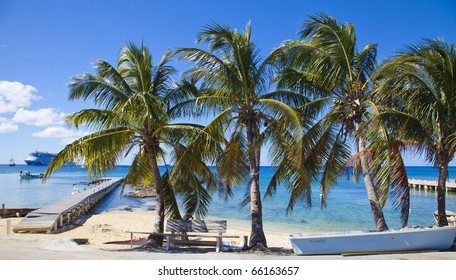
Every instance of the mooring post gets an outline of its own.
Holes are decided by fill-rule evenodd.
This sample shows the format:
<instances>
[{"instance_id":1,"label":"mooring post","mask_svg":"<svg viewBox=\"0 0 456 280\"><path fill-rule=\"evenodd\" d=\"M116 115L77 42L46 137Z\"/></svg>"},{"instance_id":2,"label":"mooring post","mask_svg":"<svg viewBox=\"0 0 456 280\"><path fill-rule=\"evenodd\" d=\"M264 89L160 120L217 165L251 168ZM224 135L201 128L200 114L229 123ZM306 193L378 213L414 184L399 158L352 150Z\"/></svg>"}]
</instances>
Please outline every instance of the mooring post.
<instances>
[{"instance_id":1,"label":"mooring post","mask_svg":"<svg viewBox=\"0 0 456 280\"><path fill-rule=\"evenodd\" d=\"M10 235L11 233L11 219L7 219L6 222L6 235Z\"/></svg>"}]
</instances>

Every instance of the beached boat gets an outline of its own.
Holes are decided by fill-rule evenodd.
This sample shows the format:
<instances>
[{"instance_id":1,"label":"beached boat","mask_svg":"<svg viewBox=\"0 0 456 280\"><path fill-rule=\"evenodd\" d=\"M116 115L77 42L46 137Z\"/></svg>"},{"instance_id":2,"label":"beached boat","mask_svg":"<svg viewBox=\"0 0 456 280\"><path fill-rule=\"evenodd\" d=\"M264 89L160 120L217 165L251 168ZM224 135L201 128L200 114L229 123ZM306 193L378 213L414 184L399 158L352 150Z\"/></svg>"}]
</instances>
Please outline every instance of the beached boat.
<instances>
[{"instance_id":1,"label":"beached boat","mask_svg":"<svg viewBox=\"0 0 456 280\"><path fill-rule=\"evenodd\" d=\"M446 215L448 223L448 225L452 226L456 226L456 212L446 210ZM437 225L438 223L438 211L435 211L434 214L434 218L436 222Z\"/></svg>"},{"instance_id":2,"label":"beached boat","mask_svg":"<svg viewBox=\"0 0 456 280\"><path fill-rule=\"evenodd\" d=\"M456 227L440 227L438 228L406 228L398 230L392 230L379 232L375 231L367 232L359 231L316 234L302 234L290 236L291 244L295 253L299 255L330 254L369 252L411 251L422 250L447 250L452 246L455 238L456 231Z\"/></svg>"},{"instance_id":3,"label":"beached boat","mask_svg":"<svg viewBox=\"0 0 456 280\"><path fill-rule=\"evenodd\" d=\"M44 176L44 174L42 173L33 174L28 171L20 171L20 178L23 179L28 179L43 178Z\"/></svg>"}]
</instances>

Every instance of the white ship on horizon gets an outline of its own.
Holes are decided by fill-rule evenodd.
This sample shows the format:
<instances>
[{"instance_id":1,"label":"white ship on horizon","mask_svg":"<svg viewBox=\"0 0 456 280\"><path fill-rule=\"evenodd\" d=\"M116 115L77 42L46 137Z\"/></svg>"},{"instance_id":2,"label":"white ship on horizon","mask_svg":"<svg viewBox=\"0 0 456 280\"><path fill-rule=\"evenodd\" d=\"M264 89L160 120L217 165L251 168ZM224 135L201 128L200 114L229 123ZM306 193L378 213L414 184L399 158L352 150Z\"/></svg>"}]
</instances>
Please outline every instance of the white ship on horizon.
<instances>
[{"instance_id":1,"label":"white ship on horizon","mask_svg":"<svg viewBox=\"0 0 456 280\"><path fill-rule=\"evenodd\" d=\"M26 165L49 165L55 154L50 153L46 151L47 152L40 151L36 150L38 151L29 154L24 161L28 164Z\"/></svg>"}]
</instances>

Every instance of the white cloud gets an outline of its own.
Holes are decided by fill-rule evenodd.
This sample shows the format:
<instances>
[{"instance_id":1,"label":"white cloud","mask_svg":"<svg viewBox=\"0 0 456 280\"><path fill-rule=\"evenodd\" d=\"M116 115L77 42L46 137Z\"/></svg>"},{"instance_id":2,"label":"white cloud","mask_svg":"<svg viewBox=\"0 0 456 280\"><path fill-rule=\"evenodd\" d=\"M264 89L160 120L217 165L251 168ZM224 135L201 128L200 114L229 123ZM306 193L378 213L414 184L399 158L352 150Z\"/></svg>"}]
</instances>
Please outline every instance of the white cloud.
<instances>
[{"instance_id":1,"label":"white cloud","mask_svg":"<svg viewBox=\"0 0 456 280\"><path fill-rule=\"evenodd\" d=\"M10 113L15 112L18 108L30 106L32 101L41 99L41 96L36 95L37 89L32 86L23 84L19 82L15 81L11 82L11 81L0 80L0 113Z\"/></svg>"},{"instance_id":2,"label":"white cloud","mask_svg":"<svg viewBox=\"0 0 456 280\"><path fill-rule=\"evenodd\" d=\"M89 131L81 131L71 130L67 128L60 126L52 126L40 131L33 134L31 134L35 137L42 138L61 138L63 144L68 144L90 133Z\"/></svg>"},{"instance_id":3,"label":"white cloud","mask_svg":"<svg viewBox=\"0 0 456 280\"><path fill-rule=\"evenodd\" d=\"M44 126L63 123L63 119L66 114L59 112L55 109L51 108L47 108L35 110L27 110L23 108L19 108L16 113L12 120L13 122L18 123L23 123L29 125L40 126Z\"/></svg>"},{"instance_id":4,"label":"white cloud","mask_svg":"<svg viewBox=\"0 0 456 280\"><path fill-rule=\"evenodd\" d=\"M0 133L4 133L17 131L18 130L18 126L10 121L9 121L5 118L0 117Z\"/></svg>"}]
</instances>

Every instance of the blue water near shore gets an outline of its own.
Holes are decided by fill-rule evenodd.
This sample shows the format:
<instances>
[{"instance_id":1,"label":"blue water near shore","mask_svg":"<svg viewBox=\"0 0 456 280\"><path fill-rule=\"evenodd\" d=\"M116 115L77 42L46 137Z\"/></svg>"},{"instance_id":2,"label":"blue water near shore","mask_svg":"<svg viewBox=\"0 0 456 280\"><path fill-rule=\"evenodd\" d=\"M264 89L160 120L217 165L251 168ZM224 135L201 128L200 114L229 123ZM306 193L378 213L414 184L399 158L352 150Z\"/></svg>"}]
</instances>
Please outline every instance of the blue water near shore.
<instances>
[{"instance_id":1,"label":"blue water near shore","mask_svg":"<svg viewBox=\"0 0 456 280\"><path fill-rule=\"evenodd\" d=\"M286 214L286 209L289 198L288 192L279 187L274 197L263 201L263 213L266 230L287 232L291 233L313 231L373 230L375 227L363 182L354 183L351 178L341 177L327 198L327 208L320 208L318 183L312 193L313 206L309 209L306 205L296 205L292 213ZM25 170L35 173L42 173L46 167L19 165L12 167L5 165L0 165L0 203L5 203L7 208L36 208L44 206L62 198L70 194L73 188L73 184L89 181L85 169L78 167L62 167L43 184L40 179L21 180L19 176L20 170ZM234 188L234 195L232 199L226 202L215 193L209 211L209 216L230 220L248 225L249 219L249 208L240 209L239 204L245 192L245 185ZM437 192L412 189L409 224L413 226L430 226L434 224L433 213L436 209ZM94 210L95 213L132 208L149 208L154 205L154 198L141 199L129 197L128 194L131 190L127 187L121 195L120 189L116 190ZM409 179L437 180L438 170L432 167L407 167ZM393 207L389 201L384 210L387 222L390 228L401 228L399 214L395 212ZM274 171L274 167L262 167L260 173L260 183L263 193ZM129 166L119 166L106 175L114 177L123 177L128 170ZM456 193L447 193L446 205L448 210L456 210ZM456 167L450 167L449 172L452 179L456 176Z\"/></svg>"}]
</instances>

